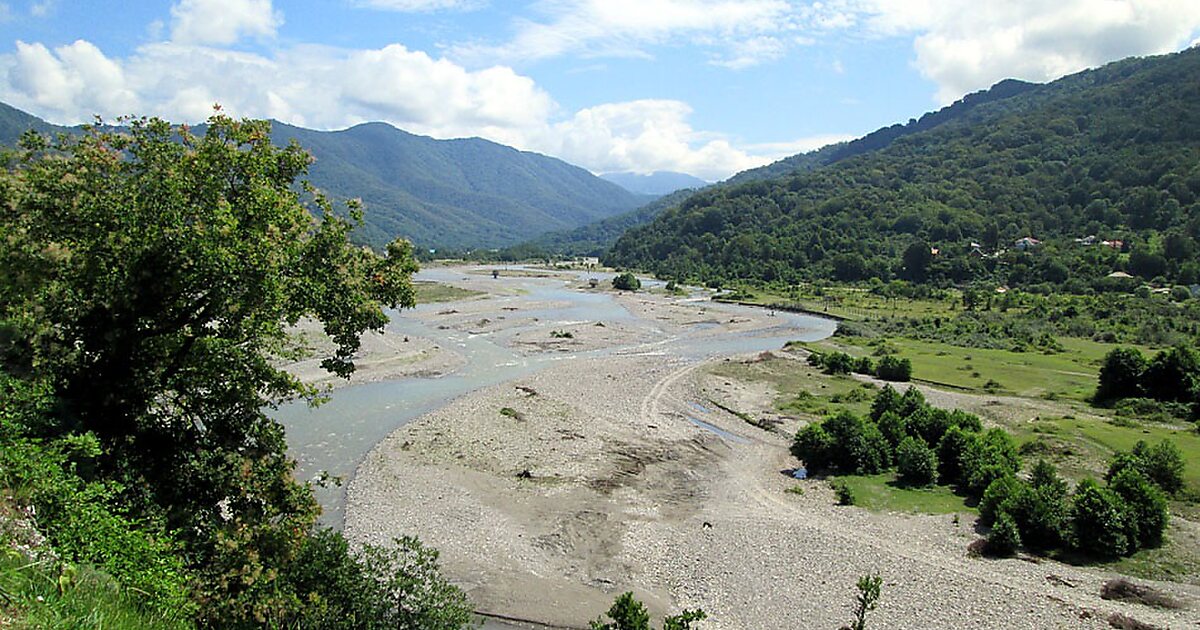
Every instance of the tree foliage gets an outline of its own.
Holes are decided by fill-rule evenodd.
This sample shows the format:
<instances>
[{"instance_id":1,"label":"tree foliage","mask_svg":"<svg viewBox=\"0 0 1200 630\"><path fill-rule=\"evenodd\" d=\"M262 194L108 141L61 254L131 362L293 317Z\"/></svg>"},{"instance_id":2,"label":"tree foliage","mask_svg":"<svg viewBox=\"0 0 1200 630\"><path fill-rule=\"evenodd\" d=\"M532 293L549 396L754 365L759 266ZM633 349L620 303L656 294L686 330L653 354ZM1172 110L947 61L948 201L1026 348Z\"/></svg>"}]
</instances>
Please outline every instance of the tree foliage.
<instances>
[{"instance_id":1,"label":"tree foliage","mask_svg":"<svg viewBox=\"0 0 1200 630\"><path fill-rule=\"evenodd\" d=\"M168 573L185 564L201 624L222 627L307 624L317 590L304 590L297 561L323 540L312 528L318 509L310 488L294 480L281 426L268 415L270 407L299 396L314 400L316 392L274 365L292 350L287 327L305 317L319 320L334 343L321 365L339 376L349 376L361 333L385 326L383 307L413 306L414 259L406 241L391 242L384 257L349 244L348 236L361 216L356 204L340 214L315 190L294 184L305 172L311 157L295 144L276 148L266 121L239 121L217 114L199 136L156 119L134 119L121 129L96 128L54 140L28 134L0 177L0 263L9 271L0 280L0 409L19 409L3 435L6 454L23 444L96 444L84 460L56 460L71 480L49 497L32 496L60 547L96 564L137 561L154 587L171 584ZM353 566L382 581L389 594L412 588L431 596L405 600L454 609L457 590L435 580L431 553L410 542ZM86 505L86 518L114 526L105 547L96 547L72 524ZM154 592L119 567L109 569L129 586ZM44 404L28 405L29 391L42 392ZM88 497L75 506L65 500L80 493Z\"/></svg>"}]
</instances>

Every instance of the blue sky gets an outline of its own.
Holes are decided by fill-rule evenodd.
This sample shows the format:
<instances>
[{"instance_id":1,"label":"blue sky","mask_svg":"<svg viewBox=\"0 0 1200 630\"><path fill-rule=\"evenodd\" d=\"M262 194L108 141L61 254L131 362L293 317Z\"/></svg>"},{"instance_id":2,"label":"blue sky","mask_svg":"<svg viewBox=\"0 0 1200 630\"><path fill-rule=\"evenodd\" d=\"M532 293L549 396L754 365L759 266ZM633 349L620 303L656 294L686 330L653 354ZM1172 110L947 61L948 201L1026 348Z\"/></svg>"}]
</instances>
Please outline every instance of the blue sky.
<instances>
[{"instance_id":1,"label":"blue sky","mask_svg":"<svg viewBox=\"0 0 1200 630\"><path fill-rule=\"evenodd\" d=\"M902 122L1008 77L1042 81L1125 57L1177 51L1200 39L1200 1L1192 0L498 0L325 0L317 3L258 0L177 0L173 2L14 0L0 3L0 100L57 123L87 122L94 115L151 114L182 122L202 121L217 102L234 115L273 118L313 128L334 129L380 119L412 132L443 138L477 136L559 157L595 172L675 170L714 180L769 161Z\"/></svg>"}]
</instances>

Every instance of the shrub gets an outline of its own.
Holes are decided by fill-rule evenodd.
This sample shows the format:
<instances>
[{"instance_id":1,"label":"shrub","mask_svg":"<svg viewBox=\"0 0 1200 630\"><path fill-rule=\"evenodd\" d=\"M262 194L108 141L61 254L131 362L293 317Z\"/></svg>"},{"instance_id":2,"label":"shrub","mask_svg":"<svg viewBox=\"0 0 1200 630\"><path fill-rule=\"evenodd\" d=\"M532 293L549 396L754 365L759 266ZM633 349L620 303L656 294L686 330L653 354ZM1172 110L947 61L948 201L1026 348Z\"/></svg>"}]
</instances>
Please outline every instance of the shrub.
<instances>
[{"instance_id":1,"label":"shrub","mask_svg":"<svg viewBox=\"0 0 1200 630\"><path fill-rule=\"evenodd\" d=\"M1004 504L1002 510L1011 516L1020 531L1022 541L1027 547L1044 551L1053 549L1061 545L1069 514L1065 495L1053 485L1037 486L1023 484Z\"/></svg>"},{"instance_id":2,"label":"shrub","mask_svg":"<svg viewBox=\"0 0 1200 630\"><path fill-rule=\"evenodd\" d=\"M870 375L874 373L875 367L870 357L868 356L864 356L857 359L853 371L859 374Z\"/></svg>"},{"instance_id":3,"label":"shrub","mask_svg":"<svg viewBox=\"0 0 1200 630\"><path fill-rule=\"evenodd\" d=\"M830 486L834 492L839 505L846 506L851 506L856 504L856 497L852 489L845 481L839 480L830 480Z\"/></svg>"},{"instance_id":4,"label":"shrub","mask_svg":"<svg viewBox=\"0 0 1200 630\"><path fill-rule=\"evenodd\" d=\"M964 454L978 439L975 433L968 432L960 427L955 426L949 428L938 443L937 448L939 467L939 477L943 483L959 483L962 476L961 461Z\"/></svg>"},{"instance_id":5,"label":"shrub","mask_svg":"<svg viewBox=\"0 0 1200 630\"><path fill-rule=\"evenodd\" d=\"M896 455L899 477L903 483L913 486L931 486L937 481L938 464L936 454L923 442L912 437L906 437L897 448Z\"/></svg>"},{"instance_id":6,"label":"shrub","mask_svg":"<svg viewBox=\"0 0 1200 630\"><path fill-rule=\"evenodd\" d=\"M885 413L892 412L903 417L902 412L903 408L901 395L889 384L885 384L873 401L870 416L872 420L879 422Z\"/></svg>"},{"instance_id":7,"label":"shrub","mask_svg":"<svg viewBox=\"0 0 1200 630\"><path fill-rule=\"evenodd\" d=\"M912 367L911 362L908 358L900 359L890 355L881 358L876 367L876 376L881 379L889 381L906 382L911 380L912 372Z\"/></svg>"},{"instance_id":8,"label":"shrub","mask_svg":"<svg viewBox=\"0 0 1200 630\"><path fill-rule=\"evenodd\" d=\"M1012 556L1021 544L1021 538L1019 529L1014 520L1007 512L1001 512L995 522L987 538L987 549L990 554L998 556Z\"/></svg>"},{"instance_id":9,"label":"shrub","mask_svg":"<svg viewBox=\"0 0 1200 630\"><path fill-rule=\"evenodd\" d=\"M1091 479L1084 479L1077 487L1073 500L1071 511L1071 542L1074 548L1088 554L1101 557L1122 556L1130 551L1129 526L1124 503L1119 495L1101 486Z\"/></svg>"},{"instance_id":10,"label":"shrub","mask_svg":"<svg viewBox=\"0 0 1200 630\"><path fill-rule=\"evenodd\" d=\"M636 276L629 272L624 272L615 276L612 280L612 285L616 290L638 291L641 287L641 282Z\"/></svg>"},{"instance_id":11,"label":"shrub","mask_svg":"<svg viewBox=\"0 0 1200 630\"><path fill-rule=\"evenodd\" d=\"M856 360L848 354L840 352L834 352L822 355L822 365L826 373L835 375L838 374L847 374L853 371L856 366Z\"/></svg>"},{"instance_id":12,"label":"shrub","mask_svg":"<svg viewBox=\"0 0 1200 630\"><path fill-rule=\"evenodd\" d=\"M1024 489L1024 483L1012 475L1007 475L991 482L984 492L977 506L980 514L980 522L987 526L993 525L998 517L1005 509L1009 500Z\"/></svg>"},{"instance_id":13,"label":"shrub","mask_svg":"<svg viewBox=\"0 0 1200 630\"><path fill-rule=\"evenodd\" d=\"M877 425L885 439L893 449L899 446L902 441L908 436L906 420L894 411L887 411L877 420Z\"/></svg>"},{"instance_id":14,"label":"shrub","mask_svg":"<svg viewBox=\"0 0 1200 630\"><path fill-rule=\"evenodd\" d=\"M1149 364L1140 351L1134 348L1116 348L1107 354L1100 372L1097 390L1094 397L1097 402L1106 402L1141 395L1141 377Z\"/></svg>"},{"instance_id":15,"label":"shrub","mask_svg":"<svg viewBox=\"0 0 1200 630\"><path fill-rule=\"evenodd\" d=\"M1152 447L1148 446L1144 441L1138 441L1130 452L1118 452L1110 463L1106 479L1111 480L1123 469L1134 468L1143 474L1147 479L1156 484L1166 493L1173 494L1183 489L1185 466L1182 454L1176 445L1167 439Z\"/></svg>"},{"instance_id":16,"label":"shrub","mask_svg":"<svg viewBox=\"0 0 1200 630\"><path fill-rule=\"evenodd\" d=\"M1109 600L1129 602L1155 607L1171 609L1177 609L1181 607L1180 603L1172 597L1149 586L1138 584L1124 578L1116 578L1107 581L1102 585L1100 595L1102 599Z\"/></svg>"},{"instance_id":17,"label":"shrub","mask_svg":"<svg viewBox=\"0 0 1200 630\"><path fill-rule=\"evenodd\" d=\"M1020 460L1015 443L1010 435L1002 429L993 428L983 434L977 439L969 442L966 450L960 458L960 488L972 497L979 498L991 482L1006 475L1014 475L1020 468Z\"/></svg>"},{"instance_id":18,"label":"shrub","mask_svg":"<svg viewBox=\"0 0 1200 630\"><path fill-rule=\"evenodd\" d=\"M1162 491L1135 468L1125 468L1117 473L1109 482L1109 488L1123 499L1127 510L1130 540L1138 547L1153 547L1160 544L1169 519L1167 500Z\"/></svg>"},{"instance_id":19,"label":"shrub","mask_svg":"<svg viewBox=\"0 0 1200 630\"><path fill-rule=\"evenodd\" d=\"M797 432L791 448L791 453L798 459L804 462L810 471L815 472L823 471L830 467L833 448L833 438L821 423L813 423L804 427Z\"/></svg>"}]
</instances>

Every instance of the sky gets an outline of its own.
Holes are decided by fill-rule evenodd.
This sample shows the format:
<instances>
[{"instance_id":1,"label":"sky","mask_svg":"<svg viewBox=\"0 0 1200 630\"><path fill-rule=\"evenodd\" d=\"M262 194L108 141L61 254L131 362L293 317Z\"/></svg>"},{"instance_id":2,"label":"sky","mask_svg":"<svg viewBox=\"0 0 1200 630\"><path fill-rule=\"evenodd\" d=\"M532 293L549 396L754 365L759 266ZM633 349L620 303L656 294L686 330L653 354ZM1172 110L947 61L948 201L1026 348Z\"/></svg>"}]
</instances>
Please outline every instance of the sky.
<instances>
[{"instance_id":1,"label":"sky","mask_svg":"<svg viewBox=\"0 0 1200 630\"><path fill-rule=\"evenodd\" d=\"M233 116L267 118L316 129L341 129L367 121L385 121L413 133L448 138L476 136L563 159L595 172L678 170L713 182L743 170L912 119L1006 78L1043 82L1125 57L1177 51L1200 42L1200 0L310 0L183 0L160 2L137 0L0 0L0 100L57 124L74 124L135 113L191 123L207 119L216 103Z\"/></svg>"}]
</instances>

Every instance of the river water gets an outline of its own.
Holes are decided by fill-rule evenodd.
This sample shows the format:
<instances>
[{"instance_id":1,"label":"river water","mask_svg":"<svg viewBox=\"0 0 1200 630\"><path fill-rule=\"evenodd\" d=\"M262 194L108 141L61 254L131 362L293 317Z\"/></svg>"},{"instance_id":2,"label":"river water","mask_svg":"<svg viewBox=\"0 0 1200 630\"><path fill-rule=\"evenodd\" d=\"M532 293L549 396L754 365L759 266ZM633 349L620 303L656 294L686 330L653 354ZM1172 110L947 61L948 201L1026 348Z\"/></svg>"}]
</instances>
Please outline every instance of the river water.
<instances>
[{"instance_id":1,"label":"river water","mask_svg":"<svg viewBox=\"0 0 1200 630\"><path fill-rule=\"evenodd\" d=\"M616 301L611 293L578 290L582 278L595 277L607 282L611 274L587 273L573 279L502 276L494 281L519 289L521 294L489 297L499 315L504 307L522 309L514 314L539 319L536 323L486 335L428 326L414 315L447 308L446 304L419 305L413 310L390 313L389 329L404 335L425 337L464 356L466 364L454 373L432 378L412 378L350 386L335 390L327 403L313 409L301 402L282 406L273 415L285 426L291 453L298 461L297 478L310 480L323 471L349 482L360 461L377 443L406 423L471 391L517 379L553 365L556 361L626 352L654 352L695 360L719 356L778 349L789 340L815 340L831 336L836 323L819 317L779 312L777 325L748 333L733 333L718 338L702 336L703 324L677 336L663 336L651 342L570 354L554 353L523 355L505 345L514 334L532 327L554 328L570 322L591 321L617 322L635 320L635 316ZM344 518L345 487L318 488L317 495L323 507L322 523L339 528ZM463 278L463 269L440 268L420 271L415 279L448 282ZM704 301L703 306L710 311L735 316L754 308ZM521 305L550 302L567 304L559 308L528 310ZM643 281L648 286L662 285L655 281ZM705 299L699 291L694 299Z\"/></svg>"}]
</instances>

